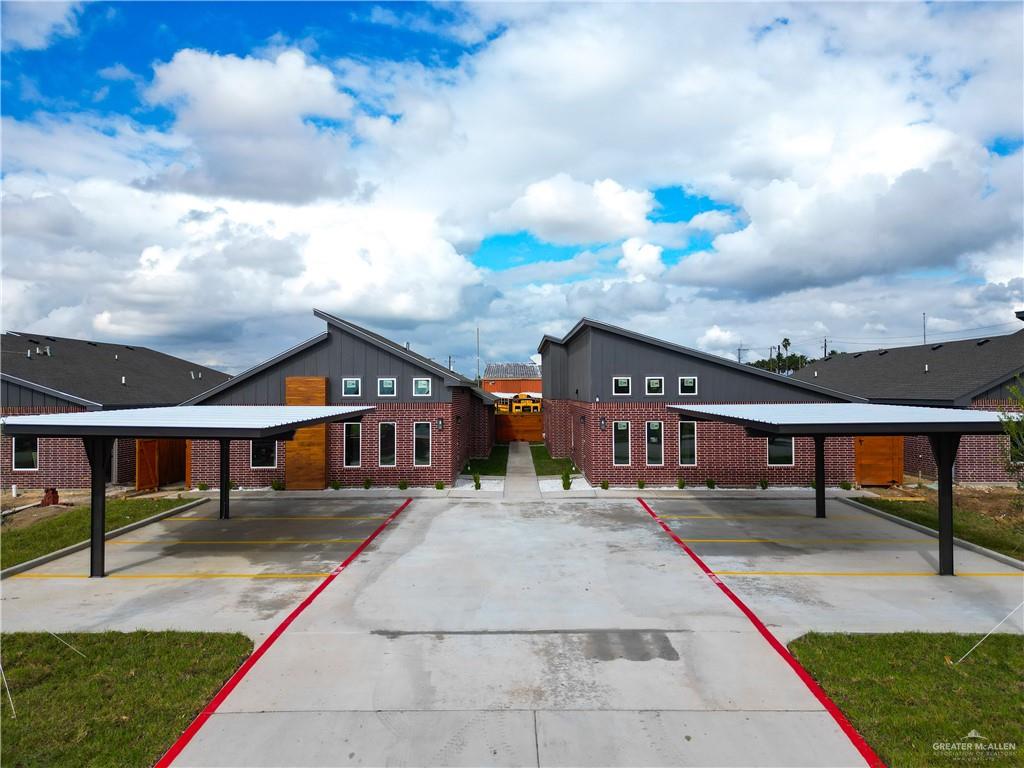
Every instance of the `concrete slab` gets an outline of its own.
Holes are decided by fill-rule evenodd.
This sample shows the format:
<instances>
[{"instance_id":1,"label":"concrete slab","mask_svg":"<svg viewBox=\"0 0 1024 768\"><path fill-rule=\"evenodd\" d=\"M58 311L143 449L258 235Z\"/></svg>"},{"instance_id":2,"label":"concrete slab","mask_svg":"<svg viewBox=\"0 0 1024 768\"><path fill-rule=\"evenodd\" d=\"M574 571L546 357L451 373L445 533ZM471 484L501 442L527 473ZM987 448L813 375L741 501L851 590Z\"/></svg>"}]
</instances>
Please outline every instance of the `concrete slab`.
<instances>
[{"instance_id":1,"label":"concrete slab","mask_svg":"<svg viewBox=\"0 0 1024 768\"><path fill-rule=\"evenodd\" d=\"M504 488L504 498L509 499L537 499L541 498L540 490L529 444L523 441L515 441L510 444Z\"/></svg>"}]
</instances>

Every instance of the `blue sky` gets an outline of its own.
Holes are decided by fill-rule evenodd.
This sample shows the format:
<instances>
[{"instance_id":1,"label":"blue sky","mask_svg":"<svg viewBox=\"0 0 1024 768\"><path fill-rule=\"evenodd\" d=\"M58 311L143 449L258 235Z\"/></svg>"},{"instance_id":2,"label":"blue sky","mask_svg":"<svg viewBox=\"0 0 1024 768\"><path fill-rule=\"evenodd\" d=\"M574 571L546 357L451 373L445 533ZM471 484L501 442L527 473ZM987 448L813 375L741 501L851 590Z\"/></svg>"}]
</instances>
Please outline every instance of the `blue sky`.
<instances>
[{"instance_id":1,"label":"blue sky","mask_svg":"<svg viewBox=\"0 0 1024 768\"><path fill-rule=\"evenodd\" d=\"M310 310L316 306L409 338L422 350L471 370L476 326L481 326L487 359L526 358L542 334L564 332L584 313L724 355L741 343L760 351L787 335L815 350L828 334L856 346L912 337L925 310L939 335L982 326L1014 330L1012 311L1022 300L1021 6L983 3L939 12L926 5L496 5L349 3L3 3L4 318L6 327L147 343L236 370L318 331Z\"/></svg>"}]
</instances>

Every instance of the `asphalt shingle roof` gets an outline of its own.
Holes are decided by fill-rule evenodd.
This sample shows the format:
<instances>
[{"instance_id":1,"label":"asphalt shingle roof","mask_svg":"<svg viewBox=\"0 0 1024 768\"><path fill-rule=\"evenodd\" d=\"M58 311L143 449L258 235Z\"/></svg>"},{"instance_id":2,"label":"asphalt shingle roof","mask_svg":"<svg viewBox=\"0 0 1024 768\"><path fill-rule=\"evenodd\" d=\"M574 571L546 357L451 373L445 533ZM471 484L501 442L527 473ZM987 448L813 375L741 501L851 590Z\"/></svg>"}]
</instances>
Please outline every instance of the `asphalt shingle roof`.
<instances>
[{"instance_id":1,"label":"asphalt shingle roof","mask_svg":"<svg viewBox=\"0 0 1024 768\"><path fill-rule=\"evenodd\" d=\"M228 374L142 346L98 342L20 332L6 332L0 339L0 373L109 407L176 405L230 378Z\"/></svg>"},{"instance_id":2,"label":"asphalt shingle roof","mask_svg":"<svg viewBox=\"0 0 1024 768\"><path fill-rule=\"evenodd\" d=\"M502 363L487 363L482 379L492 379L496 380L509 379L541 379L540 367L533 362L504 362Z\"/></svg>"},{"instance_id":3,"label":"asphalt shingle roof","mask_svg":"<svg viewBox=\"0 0 1024 768\"><path fill-rule=\"evenodd\" d=\"M793 378L876 400L922 401L966 405L972 395L1024 372L1024 329L1013 334L958 341L873 350L857 353L843 353L811 363L795 373Z\"/></svg>"}]
</instances>

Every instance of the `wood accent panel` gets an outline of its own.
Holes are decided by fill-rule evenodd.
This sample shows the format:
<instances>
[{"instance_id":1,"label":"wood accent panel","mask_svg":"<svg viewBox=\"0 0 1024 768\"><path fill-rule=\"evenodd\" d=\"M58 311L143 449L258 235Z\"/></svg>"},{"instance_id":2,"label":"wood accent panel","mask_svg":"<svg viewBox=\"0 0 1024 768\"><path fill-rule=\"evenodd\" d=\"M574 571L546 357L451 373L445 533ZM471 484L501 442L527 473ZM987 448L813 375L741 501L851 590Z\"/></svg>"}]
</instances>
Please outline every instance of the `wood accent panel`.
<instances>
[{"instance_id":1,"label":"wood accent panel","mask_svg":"<svg viewBox=\"0 0 1024 768\"><path fill-rule=\"evenodd\" d=\"M158 471L158 449L159 439L136 439L136 477L135 484L136 490L148 490L157 488L159 484Z\"/></svg>"},{"instance_id":2,"label":"wood accent panel","mask_svg":"<svg viewBox=\"0 0 1024 768\"><path fill-rule=\"evenodd\" d=\"M182 439L136 439L136 475L135 484L136 490L148 490L186 479L188 470L186 454L186 441Z\"/></svg>"},{"instance_id":3,"label":"wood accent panel","mask_svg":"<svg viewBox=\"0 0 1024 768\"><path fill-rule=\"evenodd\" d=\"M854 438L855 454L855 478L858 484L868 486L886 486L902 482L904 471L904 438L900 436L893 437L859 436Z\"/></svg>"},{"instance_id":4,"label":"wood accent panel","mask_svg":"<svg viewBox=\"0 0 1024 768\"><path fill-rule=\"evenodd\" d=\"M495 414L496 442L505 443L520 440L531 442L539 442L543 440L543 413L529 413L527 414Z\"/></svg>"},{"instance_id":5,"label":"wood accent panel","mask_svg":"<svg viewBox=\"0 0 1024 768\"><path fill-rule=\"evenodd\" d=\"M285 444L285 487L290 490L319 490L326 487L327 424L322 424L296 430L294 439ZM327 377L301 376L286 377L285 388L285 405L327 405Z\"/></svg>"}]
</instances>

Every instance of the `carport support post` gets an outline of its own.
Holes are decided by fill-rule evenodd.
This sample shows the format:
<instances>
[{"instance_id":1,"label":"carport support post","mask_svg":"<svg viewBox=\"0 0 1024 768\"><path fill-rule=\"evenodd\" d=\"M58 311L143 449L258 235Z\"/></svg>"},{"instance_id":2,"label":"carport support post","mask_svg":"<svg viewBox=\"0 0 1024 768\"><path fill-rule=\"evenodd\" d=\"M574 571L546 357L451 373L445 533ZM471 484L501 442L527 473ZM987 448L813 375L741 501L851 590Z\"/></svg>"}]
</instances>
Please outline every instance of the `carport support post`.
<instances>
[{"instance_id":1,"label":"carport support post","mask_svg":"<svg viewBox=\"0 0 1024 768\"><path fill-rule=\"evenodd\" d=\"M90 577L105 577L105 503L106 475L110 465L113 438L91 437L83 437L83 445L90 465L91 475L91 527L90 550Z\"/></svg>"},{"instance_id":2,"label":"carport support post","mask_svg":"<svg viewBox=\"0 0 1024 768\"><path fill-rule=\"evenodd\" d=\"M939 558L939 575L954 575L953 508L953 469L960 439L960 434L929 434L929 440L937 468L938 490Z\"/></svg>"},{"instance_id":3,"label":"carport support post","mask_svg":"<svg viewBox=\"0 0 1024 768\"><path fill-rule=\"evenodd\" d=\"M230 475L230 439L219 439L220 457L220 463L219 467L220 473L219 487L220 491L219 504L219 519L229 519Z\"/></svg>"},{"instance_id":4,"label":"carport support post","mask_svg":"<svg viewBox=\"0 0 1024 768\"><path fill-rule=\"evenodd\" d=\"M825 455L824 451L825 443L825 435L814 435L815 461L815 496L816 518L826 518L825 493Z\"/></svg>"}]
</instances>

